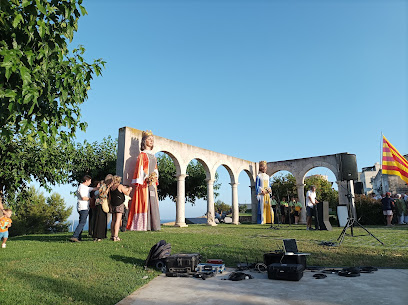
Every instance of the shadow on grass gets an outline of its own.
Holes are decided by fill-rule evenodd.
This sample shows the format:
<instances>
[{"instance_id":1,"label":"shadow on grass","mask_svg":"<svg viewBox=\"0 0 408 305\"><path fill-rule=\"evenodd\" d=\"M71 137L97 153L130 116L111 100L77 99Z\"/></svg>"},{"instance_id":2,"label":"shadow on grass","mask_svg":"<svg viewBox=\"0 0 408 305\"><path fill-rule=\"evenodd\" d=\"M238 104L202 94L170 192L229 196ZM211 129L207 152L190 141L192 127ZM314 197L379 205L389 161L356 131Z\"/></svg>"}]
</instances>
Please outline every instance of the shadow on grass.
<instances>
[{"instance_id":1,"label":"shadow on grass","mask_svg":"<svg viewBox=\"0 0 408 305\"><path fill-rule=\"evenodd\" d=\"M13 240L18 241L31 241L50 242L67 242L71 236L72 235L67 235L56 233L57 234L41 235L28 235L18 236L12 237ZM85 239L84 237L84 241L88 240L87 236Z\"/></svg>"},{"instance_id":2,"label":"shadow on grass","mask_svg":"<svg viewBox=\"0 0 408 305\"><path fill-rule=\"evenodd\" d=\"M119 255L111 255L110 257L114 260L128 264L135 265L144 266L145 262L145 260L138 259L134 257L123 256Z\"/></svg>"},{"instance_id":3,"label":"shadow on grass","mask_svg":"<svg viewBox=\"0 0 408 305\"><path fill-rule=\"evenodd\" d=\"M53 304L57 303L61 304L70 303L81 303L101 305L102 304L116 304L123 296L118 296L113 285L112 288L105 286L102 292L96 292L85 285L78 279L74 282L61 279L57 279L39 275L37 274L31 274L19 271L14 271L10 276L16 277L19 281L23 281L29 287L28 289L33 290L32 297L38 297L43 298L41 302L43 304Z\"/></svg>"}]
</instances>

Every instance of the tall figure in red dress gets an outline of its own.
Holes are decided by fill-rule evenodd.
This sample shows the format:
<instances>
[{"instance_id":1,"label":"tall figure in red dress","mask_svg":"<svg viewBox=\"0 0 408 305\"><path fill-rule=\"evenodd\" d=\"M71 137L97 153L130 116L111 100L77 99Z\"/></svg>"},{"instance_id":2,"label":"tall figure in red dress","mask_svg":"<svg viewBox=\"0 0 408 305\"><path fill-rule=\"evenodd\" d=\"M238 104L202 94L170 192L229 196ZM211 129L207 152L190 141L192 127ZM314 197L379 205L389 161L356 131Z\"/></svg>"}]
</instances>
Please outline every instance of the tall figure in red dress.
<instances>
[{"instance_id":1,"label":"tall figure in red dress","mask_svg":"<svg viewBox=\"0 0 408 305\"><path fill-rule=\"evenodd\" d=\"M157 193L158 175L157 161L153 152L154 138L151 131L145 131L142 133L141 152L137 159L136 166L132 181L132 184L136 185L135 191L132 200L127 225L127 230L146 231L155 231L160 230L160 219L158 197Z\"/></svg>"}]
</instances>

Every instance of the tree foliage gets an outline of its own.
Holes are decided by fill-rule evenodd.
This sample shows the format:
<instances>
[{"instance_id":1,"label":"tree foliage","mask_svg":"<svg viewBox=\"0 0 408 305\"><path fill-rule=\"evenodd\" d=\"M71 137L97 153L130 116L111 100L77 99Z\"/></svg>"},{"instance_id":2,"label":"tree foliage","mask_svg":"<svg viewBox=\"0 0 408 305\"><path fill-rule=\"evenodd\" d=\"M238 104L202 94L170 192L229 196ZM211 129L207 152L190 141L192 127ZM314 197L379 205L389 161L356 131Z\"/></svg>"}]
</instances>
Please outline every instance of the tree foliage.
<instances>
[{"instance_id":1,"label":"tree foliage","mask_svg":"<svg viewBox=\"0 0 408 305\"><path fill-rule=\"evenodd\" d=\"M87 92L90 88L90 82L94 74L99 75L105 63L100 59L96 60L91 64L87 63L84 58L85 49L82 45L70 52L67 43L72 41L74 33L78 28L78 18L87 13L80 0L65 1L61 0L1 0L0 21L0 109L0 136L11 142L15 134L28 135L28 137L38 137L42 143L54 142L58 133L61 140L66 143L75 136L77 128L85 131L86 123L80 121L80 106L87 97Z\"/></svg>"},{"instance_id":2,"label":"tree foliage","mask_svg":"<svg viewBox=\"0 0 408 305\"><path fill-rule=\"evenodd\" d=\"M228 214L231 213L231 206L227 204L220 200L217 200L214 204L215 211L221 214L223 212Z\"/></svg>"},{"instance_id":3,"label":"tree foliage","mask_svg":"<svg viewBox=\"0 0 408 305\"><path fill-rule=\"evenodd\" d=\"M68 174L69 170L70 158L73 153L73 145L65 143L59 139L49 145L44 147L38 138L30 138L22 135L18 135L10 140L0 137L0 200L2 200L4 195L12 200L12 198L17 191L23 189L32 181L36 181L43 187L50 190L51 185L67 182Z\"/></svg>"},{"instance_id":4,"label":"tree foliage","mask_svg":"<svg viewBox=\"0 0 408 305\"><path fill-rule=\"evenodd\" d=\"M84 175L90 175L93 180L103 180L107 174L116 174L117 148L117 140L114 140L109 136L103 139L101 143L96 142L90 143L86 140L82 143L76 143L75 153L72 156L72 163L70 172L69 181L73 186L78 186L81 180Z\"/></svg>"},{"instance_id":5,"label":"tree foliage","mask_svg":"<svg viewBox=\"0 0 408 305\"><path fill-rule=\"evenodd\" d=\"M276 198L276 199L280 201L284 197L298 197L297 192L296 184L296 180L294 176L289 173L285 175L281 174L278 174L272 177L271 180L271 185L272 193Z\"/></svg>"},{"instance_id":6,"label":"tree foliage","mask_svg":"<svg viewBox=\"0 0 408 305\"><path fill-rule=\"evenodd\" d=\"M317 175L315 176L305 178L305 192L309 190L310 186L315 185L316 187L316 198L320 201L328 201L331 208L335 209L338 204L338 192L332 188L332 183L321 177ZM271 182L272 193L276 198L280 200L284 197L288 200L287 198L298 197L295 177L289 173L285 175L276 175L272 177Z\"/></svg>"},{"instance_id":7,"label":"tree foliage","mask_svg":"<svg viewBox=\"0 0 408 305\"><path fill-rule=\"evenodd\" d=\"M329 207L335 211L339 201L338 198L338 191L332 188L332 183L328 181L322 177L318 175L314 175L316 176L307 177L305 180L305 191L309 190L312 185L316 186L316 197L320 202L327 201L329 202Z\"/></svg>"},{"instance_id":8,"label":"tree foliage","mask_svg":"<svg viewBox=\"0 0 408 305\"><path fill-rule=\"evenodd\" d=\"M380 200L376 200L369 196L356 194L355 197L355 205L356 209L357 217L359 221L362 225L386 225L385 217L382 210L382 204Z\"/></svg>"},{"instance_id":9,"label":"tree foliage","mask_svg":"<svg viewBox=\"0 0 408 305\"><path fill-rule=\"evenodd\" d=\"M43 233L51 233L68 231L68 225L66 222L72 211L72 207L66 208L64 199L58 194L54 193L49 197L45 197L44 194L38 191L33 186L20 191L12 202L8 202L13 212L13 223L10 229L10 234L15 235L19 235Z\"/></svg>"},{"instance_id":10,"label":"tree foliage","mask_svg":"<svg viewBox=\"0 0 408 305\"><path fill-rule=\"evenodd\" d=\"M197 199L207 199L207 192L206 175L204 167L200 162L193 160L187 167L187 176L185 180L185 195L186 201L194 205ZM176 168L171 158L165 154L158 155L157 161L159 173L159 178L158 195L160 200L163 200L168 197L175 202L177 197L177 189ZM218 176L216 173L216 180L214 183L214 196L216 197L220 194L217 192L221 185L218 181Z\"/></svg>"}]
</instances>

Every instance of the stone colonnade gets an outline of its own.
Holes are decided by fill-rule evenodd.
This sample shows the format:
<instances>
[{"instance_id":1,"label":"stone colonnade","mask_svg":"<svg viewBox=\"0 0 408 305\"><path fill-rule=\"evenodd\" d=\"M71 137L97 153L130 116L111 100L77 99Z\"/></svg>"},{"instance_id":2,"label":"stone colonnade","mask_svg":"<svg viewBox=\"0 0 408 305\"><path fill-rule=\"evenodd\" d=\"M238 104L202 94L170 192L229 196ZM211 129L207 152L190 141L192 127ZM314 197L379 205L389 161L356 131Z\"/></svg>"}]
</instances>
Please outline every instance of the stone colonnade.
<instances>
[{"instance_id":1,"label":"stone colonnade","mask_svg":"<svg viewBox=\"0 0 408 305\"><path fill-rule=\"evenodd\" d=\"M213 190L216 172L219 166L223 166L227 169L231 180L233 224L239 224L238 189L238 178L241 172L245 171L250 179L252 214L252 222L256 224L257 206L255 180L260 165L256 162L252 162L168 139L155 136L154 152L163 152L170 156L176 167L177 190L176 211L176 226L185 228L185 182L187 166L194 158L204 166L206 172L207 194L207 225L215 226L214 195ZM347 196L349 190L354 198L353 184L346 181L340 181L340 174L341 154L330 155L273 162L268 162L267 174L271 176L277 172L283 170L288 171L295 177L298 197L303 206L301 213L300 222L305 223L306 219L304 179L307 172L315 167L324 167L330 169L336 176L338 187L340 205L346 205L348 201ZM123 184L130 184L133 174L137 157L140 152L140 142L142 138L142 131L128 127L124 127L119 130L118 147L118 155L116 173L123 178Z\"/></svg>"},{"instance_id":2,"label":"stone colonnade","mask_svg":"<svg viewBox=\"0 0 408 305\"><path fill-rule=\"evenodd\" d=\"M254 192L256 175L258 170L257 163L241 159L179 142L160 137L155 135L154 153L163 152L170 156L174 163L176 168L177 189L176 212L176 226L181 227L185 227L185 182L187 166L194 159L198 160L204 167L206 172L207 194L207 224L212 226L215 225L214 196L214 190L213 190L216 172L219 166L224 166L227 170L231 179L233 224L239 224L238 189L238 181L239 175L243 170L247 173L250 179L252 194L252 205L256 207L256 197ZM116 173L123 177L123 184L130 184L133 174L137 157L140 152L140 142L142 138L142 131L128 127L124 127L119 130L118 147L118 156Z\"/></svg>"}]
</instances>

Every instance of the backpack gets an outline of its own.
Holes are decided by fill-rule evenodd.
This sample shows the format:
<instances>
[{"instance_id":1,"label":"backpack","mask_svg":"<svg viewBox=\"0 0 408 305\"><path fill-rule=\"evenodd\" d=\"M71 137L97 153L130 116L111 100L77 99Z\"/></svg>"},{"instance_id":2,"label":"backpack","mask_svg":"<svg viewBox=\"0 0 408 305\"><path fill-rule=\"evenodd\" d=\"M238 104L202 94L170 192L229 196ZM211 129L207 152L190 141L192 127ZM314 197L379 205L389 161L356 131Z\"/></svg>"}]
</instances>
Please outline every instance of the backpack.
<instances>
[{"instance_id":1,"label":"backpack","mask_svg":"<svg viewBox=\"0 0 408 305\"><path fill-rule=\"evenodd\" d=\"M146 270L148 266L153 267L160 270L165 266L165 260L169 255L170 257L171 249L171 244L167 243L165 240L161 240L153 246L150 251L147 257L145 264L145 268Z\"/></svg>"}]
</instances>

